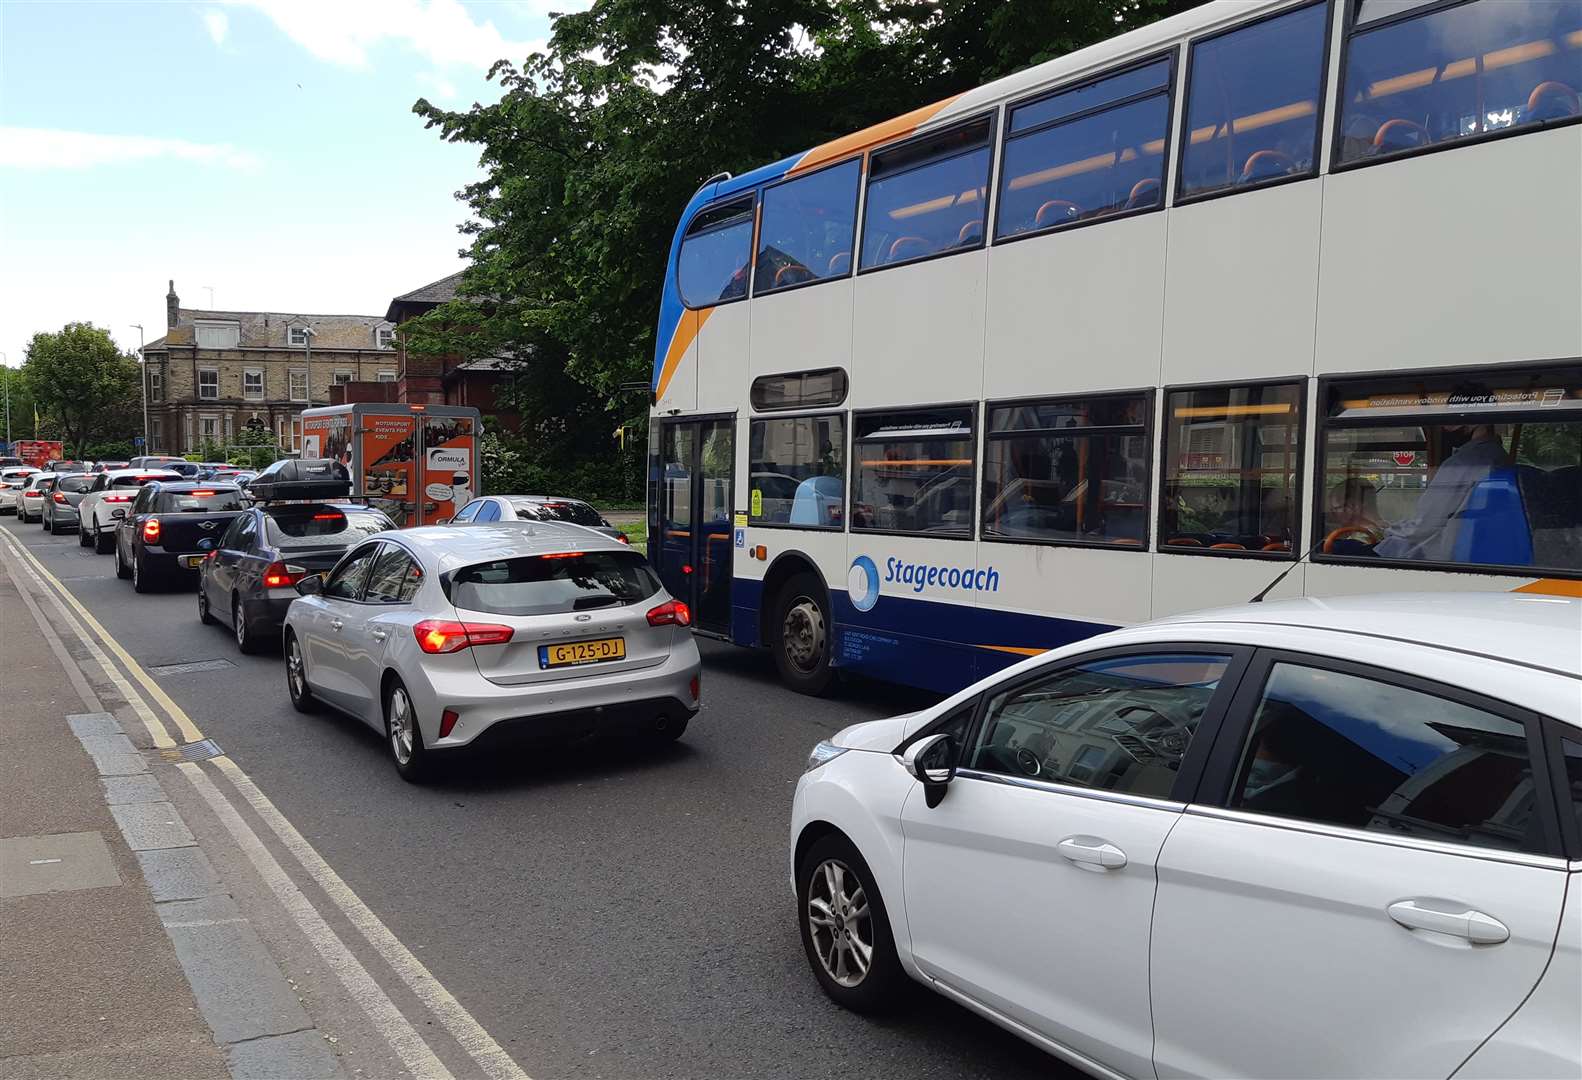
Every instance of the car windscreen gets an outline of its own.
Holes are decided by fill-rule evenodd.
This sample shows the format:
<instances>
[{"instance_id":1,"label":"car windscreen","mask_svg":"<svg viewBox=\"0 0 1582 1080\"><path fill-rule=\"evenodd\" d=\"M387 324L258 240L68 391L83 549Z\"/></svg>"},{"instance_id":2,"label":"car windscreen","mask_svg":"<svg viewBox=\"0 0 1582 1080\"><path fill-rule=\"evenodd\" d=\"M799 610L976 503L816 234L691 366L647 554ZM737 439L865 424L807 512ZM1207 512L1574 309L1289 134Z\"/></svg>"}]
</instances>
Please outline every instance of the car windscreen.
<instances>
[{"instance_id":1,"label":"car windscreen","mask_svg":"<svg viewBox=\"0 0 1582 1080\"><path fill-rule=\"evenodd\" d=\"M368 537L395 527L389 518L381 512L366 510L345 510L323 506L289 507L270 508L265 514L267 546L284 550L309 548L348 547Z\"/></svg>"},{"instance_id":2,"label":"car windscreen","mask_svg":"<svg viewBox=\"0 0 1582 1080\"><path fill-rule=\"evenodd\" d=\"M641 554L634 552L591 551L510 558L476 564L454 571L446 581L446 592L455 607L477 612L522 616L551 614L633 603L653 596L659 589L659 581Z\"/></svg>"},{"instance_id":3,"label":"car windscreen","mask_svg":"<svg viewBox=\"0 0 1582 1080\"><path fill-rule=\"evenodd\" d=\"M603 522L599 514L585 503L553 501L552 502L516 503L517 516L525 520L537 520L560 521L586 526L601 526Z\"/></svg>"},{"instance_id":4,"label":"car windscreen","mask_svg":"<svg viewBox=\"0 0 1582 1080\"><path fill-rule=\"evenodd\" d=\"M241 510L243 506L238 490L217 488L188 491L161 491L156 512L168 513Z\"/></svg>"}]
</instances>

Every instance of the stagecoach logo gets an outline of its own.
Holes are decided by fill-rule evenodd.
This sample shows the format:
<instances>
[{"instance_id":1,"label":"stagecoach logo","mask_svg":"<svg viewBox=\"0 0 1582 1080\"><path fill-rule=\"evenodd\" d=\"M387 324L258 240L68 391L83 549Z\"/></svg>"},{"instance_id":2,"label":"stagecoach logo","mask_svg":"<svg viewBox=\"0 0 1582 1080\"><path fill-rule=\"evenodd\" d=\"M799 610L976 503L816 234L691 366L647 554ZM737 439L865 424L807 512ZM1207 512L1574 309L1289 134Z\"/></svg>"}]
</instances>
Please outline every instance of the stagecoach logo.
<instances>
[{"instance_id":1,"label":"stagecoach logo","mask_svg":"<svg viewBox=\"0 0 1582 1080\"><path fill-rule=\"evenodd\" d=\"M879 580L877 568L873 560L866 555L862 555L853 560L848 575L848 593L851 604L859 611L865 612L871 610L877 603L880 593Z\"/></svg>"},{"instance_id":2,"label":"stagecoach logo","mask_svg":"<svg viewBox=\"0 0 1582 1080\"><path fill-rule=\"evenodd\" d=\"M955 567L906 562L894 557L887 557L882 582L902 585L915 594L974 591L997 592L1001 579L995 568ZM880 596L880 573L873 559L865 555L853 560L848 575L848 596L853 606L860 612L867 612L876 605Z\"/></svg>"}]
</instances>

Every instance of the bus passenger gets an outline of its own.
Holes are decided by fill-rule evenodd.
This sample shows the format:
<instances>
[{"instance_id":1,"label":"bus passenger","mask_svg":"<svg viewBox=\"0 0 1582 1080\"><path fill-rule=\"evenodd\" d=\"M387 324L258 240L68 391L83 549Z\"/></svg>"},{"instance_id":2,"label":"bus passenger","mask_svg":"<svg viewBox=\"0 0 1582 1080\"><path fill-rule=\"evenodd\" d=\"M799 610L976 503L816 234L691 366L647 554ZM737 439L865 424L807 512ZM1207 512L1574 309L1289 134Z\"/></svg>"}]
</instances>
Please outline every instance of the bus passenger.
<instances>
[{"instance_id":1,"label":"bus passenger","mask_svg":"<svg viewBox=\"0 0 1582 1080\"><path fill-rule=\"evenodd\" d=\"M1505 448L1493 426L1486 424L1448 425L1442 430L1451 435L1467 434L1467 438L1435 471L1417 501L1415 518L1392 525L1374 550L1378 557L1447 562L1452 561L1457 536L1452 522L1465 506L1473 488L1496 469L1511 465Z\"/></svg>"}]
</instances>

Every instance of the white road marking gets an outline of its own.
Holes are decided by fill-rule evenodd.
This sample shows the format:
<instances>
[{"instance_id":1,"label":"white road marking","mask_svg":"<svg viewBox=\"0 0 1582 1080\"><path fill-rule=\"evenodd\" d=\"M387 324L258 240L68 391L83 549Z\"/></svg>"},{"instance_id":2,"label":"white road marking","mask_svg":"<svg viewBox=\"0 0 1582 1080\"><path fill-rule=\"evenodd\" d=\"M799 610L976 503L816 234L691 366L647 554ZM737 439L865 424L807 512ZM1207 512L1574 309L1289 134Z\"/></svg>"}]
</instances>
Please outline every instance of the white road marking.
<instances>
[{"instance_id":1,"label":"white road marking","mask_svg":"<svg viewBox=\"0 0 1582 1080\"><path fill-rule=\"evenodd\" d=\"M224 756L211 760L337 907L491 1080L530 1080L529 1076L361 900L233 760ZM388 1032L371 1011L370 1016L405 1063L420 1076L450 1077L449 1073L281 867L257 835L197 763L176 765L210 805L315 946L334 967L331 952L352 966L341 979L364 977L363 994L370 990L378 997L363 997L347 983L353 997L366 1009L390 1009L385 1018L405 1027L417 1044L406 1046L422 1066L431 1059L434 1069L415 1067L397 1041L398 1029ZM148 727L157 747L177 745L142 696L128 684L83 626L92 629L177 726L188 743L205 737L185 713L39 560L8 534L0 532L28 573ZM86 682L80 689L91 708L103 711ZM49 635L49 627L30 598L22 594ZM303 919L316 921L323 933L316 937ZM71 616L62 600L80 614L81 622ZM75 660L65 665L79 680ZM57 655L70 659L62 646Z\"/></svg>"},{"instance_id":2,"label":"white road marking","mask_svg":"<svg viewBox=\"0 0 1582 1080\"><path fill-rule=\"evenodd\" d=\"M37 865L56 864L64 861L60 858L50 858L46 859L37 859L29 861L29 865Z\"/></svg>"}]
</instances>

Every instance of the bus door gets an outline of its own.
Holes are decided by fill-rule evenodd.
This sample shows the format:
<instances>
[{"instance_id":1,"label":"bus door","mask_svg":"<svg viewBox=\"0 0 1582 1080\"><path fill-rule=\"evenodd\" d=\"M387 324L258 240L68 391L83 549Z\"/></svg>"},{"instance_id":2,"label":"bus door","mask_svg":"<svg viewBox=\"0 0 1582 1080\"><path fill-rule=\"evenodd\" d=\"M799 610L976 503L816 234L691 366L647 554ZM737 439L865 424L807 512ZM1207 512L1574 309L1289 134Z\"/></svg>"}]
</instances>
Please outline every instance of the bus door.
<instances>
[{"instance_id":1,"label":"bus door","mask_svg":"<svg viewBox=\"0 0 1582 1080\"><path fill-rule=\"evenodd\" d=\"M656 568L667 591L690 606L696 628L723 635L729 631L732 566L732 529L731 524L734 422L727 417L707 420L661 421L657 478L659 536L650 549L656 553Z\"/></svg>"}]
</instances>

